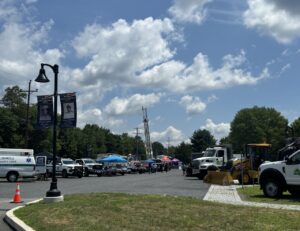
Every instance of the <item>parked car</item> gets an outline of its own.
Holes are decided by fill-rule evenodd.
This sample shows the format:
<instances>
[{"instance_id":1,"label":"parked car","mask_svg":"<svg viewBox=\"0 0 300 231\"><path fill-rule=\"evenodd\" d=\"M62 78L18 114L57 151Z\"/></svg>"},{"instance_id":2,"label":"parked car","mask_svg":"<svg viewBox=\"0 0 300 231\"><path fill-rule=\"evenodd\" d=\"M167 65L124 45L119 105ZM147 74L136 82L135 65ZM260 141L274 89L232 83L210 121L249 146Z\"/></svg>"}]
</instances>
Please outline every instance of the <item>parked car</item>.
<instances>
[{"instance_id":1,"label":"parked car","mask_svg":"<svg viewBox=\"0 0 300 231\"><path fill-rule=\"evenodd\" d=\"M90 158L83 158L79 159L76 159L75 162L82 166L83 166L84 174L85 177L87 177L91 174L93 174L98 176L102 176L103 174L103 164L99 163L98 163L94 160Z\"/></svg>"},{"instance_id":2,"label":"parked car","mask_svg":"<svg viewBox=\"0 0 300 231\"><path fill-rule=\"evenodd\" d=\"M137 161L131 161L130 163L129 161L128 168L130 168L131 173L145 173L146 171L146 169L142 163L143 162Z\"/></svg>"},{"instance_id":3,"label":"parked car","mask_svg":"<svg viewBox=\"0 0 300 231\"><path fill-rule=\"evenodd\" d=\"M56 173L57 175L61 175L62 177L66 178L69 176L76 176L80 179L83 175L83 167L75 162L75 161L70 158L58 158L56 164ZM47 164L47 171L48 175L51 175L53 166L52 164L53 162L51 160L50 164Z\"/></svg>"}]
</instances>

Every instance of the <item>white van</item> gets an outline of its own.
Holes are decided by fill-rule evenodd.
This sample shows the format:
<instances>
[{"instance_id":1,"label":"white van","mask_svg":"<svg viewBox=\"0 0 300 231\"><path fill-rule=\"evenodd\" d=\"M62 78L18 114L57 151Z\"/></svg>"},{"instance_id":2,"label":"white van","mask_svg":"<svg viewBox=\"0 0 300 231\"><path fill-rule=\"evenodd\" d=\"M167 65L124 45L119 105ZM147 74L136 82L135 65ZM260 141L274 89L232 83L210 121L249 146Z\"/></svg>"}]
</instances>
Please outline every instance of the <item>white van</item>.
<instances>
[{"instance_id":1,"label":"white van","mask_svg":"<svg viewBox=\"0 0 300 231\"><path fill-rule=\"evenodd\" d=\"M17 181L19 177L27 178L35 177L36 173L35 169L36 165L35 159L33 153L34 155L34 151L31 149L16 149L4 148L0 148L0 176L1 178L5 178L10 182L15 182Z\"/></svg>"}]
</instances>

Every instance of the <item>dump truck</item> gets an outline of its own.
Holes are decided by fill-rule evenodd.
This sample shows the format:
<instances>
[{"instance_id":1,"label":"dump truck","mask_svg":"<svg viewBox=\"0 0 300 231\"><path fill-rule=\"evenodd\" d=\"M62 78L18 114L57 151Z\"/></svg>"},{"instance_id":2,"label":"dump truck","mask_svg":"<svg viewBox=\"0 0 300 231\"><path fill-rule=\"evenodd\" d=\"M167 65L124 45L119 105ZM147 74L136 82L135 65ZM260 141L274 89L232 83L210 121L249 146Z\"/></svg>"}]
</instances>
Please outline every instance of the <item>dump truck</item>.
<instances>
[{"instance_id":1,"label":"dump truck","mask_svg":"<svg viewBox=\"0 0 300 231\"><path fill-rule=\"evenodd\" d=\"M236 179L240 184L244 184L255 183L258 181L258 169L260 165L266 161L270 161L269 151L272 144L262 143L260 144L248 144L246 145L244 154L240 158L234 158L230 160L223 166L217 169L213 168L209 168L207 174L204 178L204 182L213 184L217 184L226 185L233 184Z\"/></svg>"},{"instance_id":2,"label":"dump truck","mask_svg":"<svg viewBox=\"0 0 300 231\"><path fill-rule=\"evenodd\" d=\"M196 176L200 179L204 179L203 178L207 173L208 169L212 170L212 169L216 170L223 166L226 162L232 158L232 150L231 145L219 145L221 146L216 146L208 148L205 150L203 156L199 158L192 160L192 175Z\"/></svg>"}]
</instances>

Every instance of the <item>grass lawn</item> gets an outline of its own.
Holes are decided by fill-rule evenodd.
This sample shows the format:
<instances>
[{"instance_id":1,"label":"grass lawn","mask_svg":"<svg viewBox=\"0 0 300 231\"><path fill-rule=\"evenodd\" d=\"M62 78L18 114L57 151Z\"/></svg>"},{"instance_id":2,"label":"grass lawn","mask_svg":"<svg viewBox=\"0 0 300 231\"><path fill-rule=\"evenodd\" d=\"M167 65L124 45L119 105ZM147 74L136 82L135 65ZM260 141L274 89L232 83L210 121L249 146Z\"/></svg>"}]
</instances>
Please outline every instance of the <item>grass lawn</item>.
<instances>
[{"instance_id":1,"label":"grass lawn","mask_svg":"<svg viewBox=\"0 0 300 231\"><path fill-rule=\"evenodd\" d=\"M164 230L168 231L201 230L209 231L224 230L236 231L245 230L255 230L259 231L264 230L299 230L300 224L300 212L294 211L266 209L266 208L247 207L228 205L204 201L197 199L186 197L178 197L151 195L136 195L116 193L94 193L92 194L82 194L66 196L64 202L48 204L40 203L25 206L25 207L16 211L15 215L20 218L37 231L62 231L66 230L73 231L88 231L98 231L107 230L111 231L126 230L142 231L147 230Z\"/></svg>"},{"instance_id":2,"label":"grass lawn","mask_svg":"<svg viewBox=\"0 0 300 231\"><path fill-rule=\"evenodd\" d=\"M238 188L238 190L237 190L242 200L247 201L259 202L266 203L286 204L293 205L300 205L300 197L296 198L287 192L283 193L283 194L282 198L278 199L274 199L265 197L262 190L261 191L258 185L253 185L255 186L247 186L243 188Z\"/></svg>"}]
</instances>

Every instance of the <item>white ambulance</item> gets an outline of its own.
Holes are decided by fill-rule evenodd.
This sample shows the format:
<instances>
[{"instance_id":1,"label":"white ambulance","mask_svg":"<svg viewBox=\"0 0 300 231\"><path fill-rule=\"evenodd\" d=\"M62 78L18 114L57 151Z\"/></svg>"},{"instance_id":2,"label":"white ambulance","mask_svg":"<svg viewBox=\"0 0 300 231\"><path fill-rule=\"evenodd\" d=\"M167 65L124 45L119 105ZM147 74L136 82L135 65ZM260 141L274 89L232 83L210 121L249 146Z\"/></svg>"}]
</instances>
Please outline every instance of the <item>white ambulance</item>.
<instances>
[{"instance_id":1,"label":"white ambulance","mask_svg":"<svg viewBox=\"0 0 300 231\"><path fill-rule=\"evenodd\" d=\"M16 149L4 148L0 148L0 176L1 178L5 178L10 182L16 182L20 177L25 178L31 178L35 177L36 173L36 162L34 156L34 151L31 149Z\"/></svg>"}]
</instances>

